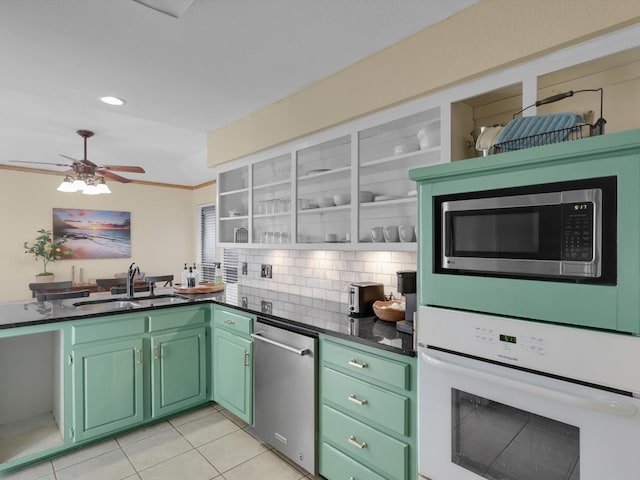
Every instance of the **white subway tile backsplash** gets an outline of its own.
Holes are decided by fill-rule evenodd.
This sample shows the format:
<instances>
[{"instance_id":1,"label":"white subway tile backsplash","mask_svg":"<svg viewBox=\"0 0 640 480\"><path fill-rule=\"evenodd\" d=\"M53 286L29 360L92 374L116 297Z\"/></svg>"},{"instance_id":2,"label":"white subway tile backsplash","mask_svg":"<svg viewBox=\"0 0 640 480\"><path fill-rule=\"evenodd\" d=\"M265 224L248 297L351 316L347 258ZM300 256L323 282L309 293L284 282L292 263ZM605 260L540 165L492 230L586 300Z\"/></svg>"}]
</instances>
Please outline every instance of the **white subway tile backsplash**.
<instances>
[{"instance_id":1,"label":"white subway tile backsplash","mask_svg":"<svg viewBox=\"0 0 640 480\"><path fill-rule=\"evenodd\" d=\"M396 272L400 270L416 270L417 256L415 252L334 251L290 250L263 250L243 249L238 254L239 262L248 262L248 274L239 276L240 284L251 287L265 289L303 297L311 297L321 300L328 300L341 303L347 302L347 288L350 283L361 281L371 281L383 283L385 294L393 292L397 297L397 285ZM261 279L260 274L260 264L273 264L274 277L270 279Z\"/></svg>"}]
</instances>

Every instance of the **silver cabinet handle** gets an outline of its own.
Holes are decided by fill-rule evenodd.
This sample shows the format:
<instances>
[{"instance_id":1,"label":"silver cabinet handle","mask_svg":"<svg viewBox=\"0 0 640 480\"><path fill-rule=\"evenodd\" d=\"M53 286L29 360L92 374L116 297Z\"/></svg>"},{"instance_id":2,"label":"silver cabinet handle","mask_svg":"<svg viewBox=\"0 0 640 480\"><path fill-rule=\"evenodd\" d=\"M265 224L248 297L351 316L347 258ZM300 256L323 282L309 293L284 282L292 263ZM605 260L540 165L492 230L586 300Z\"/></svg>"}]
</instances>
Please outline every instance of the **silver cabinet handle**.
<instances>
[{"instance_id":1,"label":"silver cabinet handle","mask_svg":"<svg viewBox=\"0 0 640 480\"><path fill-rule=\"evenodd\" d=\"M260 333L255 333L250 336L256 340L258 340L273 345L291 352L301 356L307 355L312 352L308 349L299 349L276 341L265 337Z\"/></svg>"},{"instance_id":2,"label":"silver cabinet handle","mask_svg":"<svg viewBox=\"0 0 640 480\"><path fill-rule=\"evenodd\" d=\"M348 396L348 400L359 405L365 405L369 402L365 399L358 399L355 394L351 394Z\"/></svg>"},{"instance_id":3,"label":"silver cabinet handle","mask_svg":"<svg viewBox=\"0 0 640 480\"><path fill-rule=\"evenodd\" d=\"M140 349L136 349L137 359L136 363L138 364L142 364L143 362L142 352Z\"/></svg>"},{"instance_id":4,"label":"silver cabinet handle","mask_svg":"<svg viewBox=\"0 0 640 480\"><path fill-rule=\"evenodd\" d=\"M225 323L229 325L235 325L235 321L227 319L225 319L224 322Z\"/></svg>"},{"instance_id":5,"label":"silver cabinet handle","mask_svg":"<svg viewBox=\"0 0 640 480\"><path fill-rule=\"evenodd\" d=\"M368 364L366 363L360 363L355 360L356 359L352 359L347 363L350 365L359 368L363 369L368 367Z\"/></svg>"},{"instance_id":6,"label":"silver cabinet handle","mask_svg":"<svg viewBox=\"0 0 640 480\"><path fill-rule=\"evenodd\" d=\"M249 352L245 351L244 356L244 366L247 367L249 366Z\"/></svg>"},{"instance_id":7,"label":"silver cabinet handle","mask_svg":"<svg viewBox=\"0 0 640 480\"><path fill-rule=\"evenodd\" d=\"M352 445L360 449L363 449L367 447L367 443L365 442L363 442L359 443L353 435L348 438L348 442Z\"/></svg>"},{"instance_id":8,"label":"silver cabinet handle","mask_svg":"<svg viewBox=\"0 0 640 480\"><path fill-rule=\"evenodd\" d=\"M154 347L154 356L155 360L159 360L161 357L161 352L159 344Z\"/></svg>"}]
</instances>

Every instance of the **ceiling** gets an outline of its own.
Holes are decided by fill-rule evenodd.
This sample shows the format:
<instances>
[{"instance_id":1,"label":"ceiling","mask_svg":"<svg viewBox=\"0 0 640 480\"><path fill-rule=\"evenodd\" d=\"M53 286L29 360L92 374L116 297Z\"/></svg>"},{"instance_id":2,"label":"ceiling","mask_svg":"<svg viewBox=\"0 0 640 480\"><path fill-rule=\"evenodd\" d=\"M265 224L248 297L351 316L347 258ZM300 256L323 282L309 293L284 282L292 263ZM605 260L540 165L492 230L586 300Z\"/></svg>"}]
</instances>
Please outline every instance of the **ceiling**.
<instances>
[{"instance_id":1,"label":"ceiling","mask_svg":"<svg viewBox=\"0 0 640 480\"><path fill-rule=\"evenodd\" d=\"M1 0L0 9L0 164L19 166L10 160L62 163L61 153L81 160L83 153L82 139L74 133L81 128L96 132L88 141L88 159L99 164L141 165L147 174L125 174L131 179L191 186L215 179L215 170L206 167L206 133L246 115L393 44L473 4L475 0L27 0ZM97 99L102 95L115 95L128 101L122 108L103 105ZM173 17L143 4L173 9ZM63 167L35 165L32 167L63 171Z\"/></svg>"}]
</instances>

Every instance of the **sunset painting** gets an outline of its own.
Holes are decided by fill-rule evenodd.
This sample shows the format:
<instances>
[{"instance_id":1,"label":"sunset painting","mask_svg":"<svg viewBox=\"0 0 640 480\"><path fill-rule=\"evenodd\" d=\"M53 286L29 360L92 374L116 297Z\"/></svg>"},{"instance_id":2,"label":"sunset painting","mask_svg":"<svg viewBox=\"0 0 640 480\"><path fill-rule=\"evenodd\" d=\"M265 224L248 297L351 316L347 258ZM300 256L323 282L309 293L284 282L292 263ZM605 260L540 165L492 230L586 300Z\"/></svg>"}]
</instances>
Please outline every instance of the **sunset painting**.
<instances>
[{"instance_id":1,"label":"sunset painting","mask_svg":"<svg viewBox=\"0 0 640 480\"><path fill-rule=\"evenodd\" d=\"M88 259L131 258L131 225L130 212L77 209L61 209L53 208L53 236L56 240L65 235L68 241L64 244L64 248L72 250L72 254L62 257L66 259Z\"/></svg>"}]
</instances>

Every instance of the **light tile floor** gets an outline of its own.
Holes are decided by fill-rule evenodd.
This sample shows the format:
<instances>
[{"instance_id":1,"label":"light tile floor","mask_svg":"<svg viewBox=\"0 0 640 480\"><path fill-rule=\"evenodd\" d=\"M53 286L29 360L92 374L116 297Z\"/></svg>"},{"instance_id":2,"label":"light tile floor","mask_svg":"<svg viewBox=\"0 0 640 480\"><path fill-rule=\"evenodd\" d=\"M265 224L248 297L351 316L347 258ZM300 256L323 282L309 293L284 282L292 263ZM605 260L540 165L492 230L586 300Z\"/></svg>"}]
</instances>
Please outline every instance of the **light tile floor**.
<instances>
[{"instance_id":1,"label":"light tile floor","mask_svg":"<svg viewBox=\"0 0 640 480\"><path fill-rule=\"evenodd\" d=\"M7 476L1 480L73 480L77 479L98 480L174 480L178 479L199 480L290 480L311 479L315 477L289 461L268 446L258 441L245 431L248 425L215 403L206 407L98 444L80 450Z\"/></svg>"}]
</instances>

